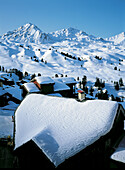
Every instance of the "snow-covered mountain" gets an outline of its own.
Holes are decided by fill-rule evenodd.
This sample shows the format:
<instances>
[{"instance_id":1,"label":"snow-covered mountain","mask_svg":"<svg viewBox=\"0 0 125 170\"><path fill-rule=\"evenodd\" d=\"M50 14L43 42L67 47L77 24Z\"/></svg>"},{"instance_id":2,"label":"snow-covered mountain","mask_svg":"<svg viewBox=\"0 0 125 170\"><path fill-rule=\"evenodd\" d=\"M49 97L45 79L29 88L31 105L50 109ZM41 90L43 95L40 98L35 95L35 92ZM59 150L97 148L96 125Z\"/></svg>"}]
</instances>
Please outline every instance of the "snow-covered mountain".
<instances>
[{"instance_id":1,"label":"snow-covered mountain","mask_svg":"<svg viewBox=\"0 0 125 170\"><path fill-rule=\"evenodd\" d=\"M2 36L2 39L7 40L19 42L27 42L42 43L46 42L50 39L49 38L47 34L42 32L38 27L30 23L27 24L23 26L22 26L16 30L7 32L7 33Z\"/></svg>"},{"instance_id":2,"label":"snow-covered mountain","mask_svg":"<svg viewBox=\"0 0 125 170\"><path fill-rule=\"evenodd\" d=\"M49 36L56 41L68 40L71 41L71 40L76 41L84 41L82 42L86 41L90 41L96 39L94 36L89 35L86 33L77 29L75 29L71 27L67 29L63 29L55 32L50 33Z\"/></svg>"},{"instance_id":3,"label":"snow-covered mountain","mask_svg":"<svg viewBox=\"0 0 125 170\"><path fill-rule=\"evenodd\" d=\"M123 42L125 37L125 33L120 34L117 36L105 40L101 38L90 35L84 32L77 29L72 28L64 29L50 33L45 33L41 31L38 27L30 23L29 23L13 31L10 31L2 36L1 35L0 42L0 65L5 67L7 69L16 68L24 72L26 71L32 74L36 73L40 73L43 75L47 75L62 74L76 77L86 75L91 81L95 81L95 78L98 77L105 81L109 82L118 81L121 76L125 83L125 49L123 45L119 45L119 43ZM116 42L118 43L113 43L113 41Z\"/></svg>"},{"instance_id":4,"label":"snow-covered mountain","mask_svg":"<svg viewBox=\"0 0 125 170\"><path fill-rule=\"evenodd\" d=\"M77 29L72 28L64 29L50 33L45 33L38 28L37 26L30 23L29 23L25 25L24 25L13 31L10 31L6 33L1 37L3 41L4 40L8 40L18 42L42 43L52 43L56 41L64 41L64 40L85 42L89 41L88 42L92 41L99 40L99 38L97 38L84 32Z\"/></svg>"},{"instance_id":5,"label":"snow-covered mountain","mask_svg":"<svg viewBox=\"0 0 125 170\"><path fill-rule=\"evenodd\" d=\"M118 45L116 44L124 45L125 47L125 32L123 32L115 36L108 38L107 40L114 42L114 44Z\"/></svg>"}]
</instances>

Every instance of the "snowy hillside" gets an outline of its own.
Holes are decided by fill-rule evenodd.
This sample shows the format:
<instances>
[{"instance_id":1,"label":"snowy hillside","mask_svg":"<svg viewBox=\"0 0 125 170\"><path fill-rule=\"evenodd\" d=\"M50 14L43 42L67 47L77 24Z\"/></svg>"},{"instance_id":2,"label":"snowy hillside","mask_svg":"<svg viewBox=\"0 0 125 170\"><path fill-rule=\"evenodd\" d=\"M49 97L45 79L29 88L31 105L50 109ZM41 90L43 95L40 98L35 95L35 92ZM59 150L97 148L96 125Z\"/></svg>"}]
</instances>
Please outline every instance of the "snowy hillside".
<instances>
[{"instance_id":1,"label":"snowy hillside","mask_svg":"<svg viewBox=\"0 0 125 170\"><path fill-rule=\"evenodd\" d=\"M125 50L124 46L120 45L114 45L114 39L110 39L110 41L101 38L95 37L84 32L73 28L64 29L51 33L45 33L41 31L38 27L30 23L29 23L19 28L14 31L10 31L2 36L1 35L0 42L0 65L5 67L7 69L16 68L24 72L26 71L31 74L37 73L41 73L41 75L47 75L52 76L55 74L62 74L76 77L86 75L90 81L95 81L96 76L103 80L107 82L111 83L111 81L118 81L121 76L125 83Z\"/></svg>"}]
</instances>

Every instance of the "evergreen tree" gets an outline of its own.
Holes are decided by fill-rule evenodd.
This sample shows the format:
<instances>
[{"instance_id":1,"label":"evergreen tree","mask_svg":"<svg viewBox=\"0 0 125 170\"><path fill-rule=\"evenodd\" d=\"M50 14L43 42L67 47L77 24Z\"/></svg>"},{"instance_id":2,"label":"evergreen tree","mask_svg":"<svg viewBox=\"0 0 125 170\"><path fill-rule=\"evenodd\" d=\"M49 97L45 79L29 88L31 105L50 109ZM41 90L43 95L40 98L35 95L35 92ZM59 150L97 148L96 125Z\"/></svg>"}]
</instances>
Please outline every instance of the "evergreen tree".
<instances>
[{"instance_id":1,"label":"evergreen tree","mask_svg":"<svg viewBox=\"0 0 125 170\"><path fill-rule=\"evenodd\" d=\"M93 96L93 94L94 90L92 86L91 86L90 90L88 91L90 91L90 95Z\"/></svg>"},{"instance_id":2,"label":"evergreen tree","mask_svg":"<svg viewBox=\"0 0 125 170\"><path fill-rule=\"evenodd\" d=\"M44 62L42 57L41 62Z\"/></svg>"},{"instance_id":3,"label":"evergreen tree","mask_svg":"<svg viewBox=\"0 0 125 170\"><path fill-rule=\"evenodd\" d=\"M119 84L120 86L124 86L122 78L119 79Z\"/></svg>"},{"instance_id":4,"label":"evergreen tree","mask_svg":"<svg viewBox=\"0 0 125 170\"><path fill-rule=\"evenodd\" d=\"M98 77L96 77L95 87L99 87L100 81Z\"/></svg>"},{"instance_id":5,"label":"evergreen tree","mask_svg":"<svg viewBox=\"0 0 125 170\"><path fill-rule=\"evenodd\" d=\"M84 78L83 76L82 81L83 86L85 86L87 82L87 78L84 74Z\"/></svg>"},{"instance_id":6,"label":"evergreen tree","mask_svg":"<svg viewBox=\"0 0 125 170\"><path fill-rule=\"evenodd\" d=\"M24 75L26 78L28 76L28 72L25 72Z\"/></svg>"},{"instance_id":7,"label":"evergreen tree","mask_svg":"<svg viewBox=\"0 0 125 170\"><path fill-rule=\"evenodd\" d=\"M2 72L4 72L4 67L2 67Z\"/></svg>"},{"instance_id":8,"label":"evergreen tree","mask_svg":"<svg viewBox=\"0 0 125 170\"><path fill-rule=\"evenodd\" d=\"M118 82L114 82L114 86L116 90L119 90L119 86Z\"/></svg>"},{"instance_id":9,"label":"evergreen tree","mask_svg":"<svg viewBox=\"0 0 125 170\"><path fill-rule=\"evenodd\" d=\"M38 73L38 77L42 76L41 75L41 73Z\"/></svg>"},{"instance_id":10,"label":"evergreen tree","mask_svg":"<svg viewBox=\"0 0 125 170\"><path fill-rule=\"evenodd\" d=\"M111 96L111 100L114 101L115 101L115 98L113 94Z\"/></svg>"},{"instance_id":11,"label":"evergreen tree","mask_svg":"<svg viewBox=\"0 0 125 170\"><path fill-rule=\"evenodd\" d=\"M31 76L31 80L35 78L36 77L35 73Z\"/></svg>"},{"instance_id":12,"label":"evergreen tree","mask_svg":"<svg viewBox=\"0 0 125 170\"><path fill-rule=\"evenodd\" d=\"M79 77L77 77L77 81L79 81Z\"/></svg>"},{"instance_id":13,"label":"evergreen tree","mask_svg":"<svg viewBox=\"0 0 125 170\"><path fill-rule=\"evenodd\" d=\"M58 74L55 74L56 79L58 76Z\"/></svg>"}]
</instances>

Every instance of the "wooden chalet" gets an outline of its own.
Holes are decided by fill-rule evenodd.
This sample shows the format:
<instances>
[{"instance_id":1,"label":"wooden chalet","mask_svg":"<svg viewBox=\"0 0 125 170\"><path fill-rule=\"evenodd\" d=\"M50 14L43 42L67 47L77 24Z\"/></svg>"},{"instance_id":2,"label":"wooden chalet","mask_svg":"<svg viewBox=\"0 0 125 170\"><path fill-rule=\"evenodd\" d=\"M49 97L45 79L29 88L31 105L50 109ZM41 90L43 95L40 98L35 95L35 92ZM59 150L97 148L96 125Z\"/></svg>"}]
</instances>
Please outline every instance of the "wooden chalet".
<instances>
[{"instance_id":1,"label":"wooden chalet","mask_svg":"<svg viewBox=\"0 0 125 170\"><path fill-rule=\"evenodd\" d=\"M31 82L33 82L40 90L42 94L46 94L53 93L54 89L54 87L53 87L55 83L50 77L44 77L40 76L42 77L37 77L32 80Z\"/></svg>"},{"instance_id":2,"label":"wooden chalet","mask_svg":"<svg viewBox=\"0 0 125 170\"><path fill-rule=\"evenodd\" d=\"M70 90L69 85L68 87L65 83L55 80L53 81L55 81L54 88L54 93L57 93L61 94L62 97L69 97L70 95Z\"/></svg>"},{"instance_id":3,"label":"wooden chalet","mask_svg":"<svg viewBox=\"0 0 125 170\"><path fill-rule=\"evenodd\" d=\"M96 141L88 146L84 149L66 160L56 168L56 169L60 169L87 168L109 168L110 164L110 155L111 155L114 148L118 143L119 140L124 133L124 128L125 112L124 108L119 104L113 125L111 129L108 133L101 137ZM18 158L19 164L21 168L36 168L51 169L55 169L54 164L50 162L50 161L42 151L38 145L32 140L30 140L30 141L18 148L15 152Z\"/></svg>"},{"instance_id":4,"label":"wooden chalet","mask_svg":"<svg viewBox=\"0 0 125 170\"><path fill-rule=\"evenodd\" d=\"M4 90L0 87L0 107L3 107L7 105L9 100L10 100L11 97L12 99L12 95L8 93L8 92Z\"/></svg>"},{"instance_id":5,"label":"wooden chalet","mask_svg":"<svg viewBox=\"0 0 125 170\"><path fill-rule=\"evenodd\" d=\"M28 83L24 83L22 86L23 91L22 92L22 97L24 98L27 94L34 93L39 93L40 91L40 89L32 82Z\"/></svg>"},{"instance_id":6,"label":"wooden chalet","mask_svg":"<svg viewBox=\"0 0 125 170\"><path fill-rule=\"evenodd\" d=\"M73 97L74 93L75 86L77 83L75 79L71 77L59 78L57 78L53 79L49 77L45 77L39 76L41 77L35 77L35 78L30 81L32 82L26 83L25 83L22 85L23 93L22 92L23 99L27 94L34 93L48 94L55 93L59 93L64 97Z\"/></svg>"},{"instance_id":7,"label":"wooden chalet","mask_svg":"<svg viewBox=\"0 0 125 170\"><path fill-rule=\"evenodd\" d=\"M11 86L15 84L14 83L13 79L12 79L8 76L5 74L6 75L2 75L0 78L0 82L1 82L5 85Z\"/></svg>"},{"instance_id":8,"label":"wooden chalet","mask_svg":"<svg viewBox=\"0 0 125 170\"><path fill-rule=\"evenodd\" d=\"M54 80L60 82L65 83L70 89L68 97L73 97L74 95L75 89L75 85L76 87L77 81L72 77L63 77L59 78L55 78Z\"/></svg>"}]
</instances>

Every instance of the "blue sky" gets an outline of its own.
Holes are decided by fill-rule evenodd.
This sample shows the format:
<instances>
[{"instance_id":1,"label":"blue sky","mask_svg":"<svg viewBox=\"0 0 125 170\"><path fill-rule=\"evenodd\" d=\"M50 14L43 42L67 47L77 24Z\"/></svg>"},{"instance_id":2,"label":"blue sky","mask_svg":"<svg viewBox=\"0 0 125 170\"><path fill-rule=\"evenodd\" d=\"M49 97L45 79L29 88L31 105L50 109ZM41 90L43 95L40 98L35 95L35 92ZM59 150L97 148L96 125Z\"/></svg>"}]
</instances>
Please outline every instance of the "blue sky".
<instances>
[{"instance_id":1,"label":"blue sky","mask_svg":"<svg viewBox=\"0 0 125 170\"><path fill-rule=\"evenodd\" d=\"M16 29L21 26L27 23L32 23L36 25L44 32L51 32L65 28L71 27L79 29L95 36L104 38L108 37L113 36L122 32L125 31L125 0L20 0L0 0L0 35L12 30Z\"/></svg>"}]
</instances>

